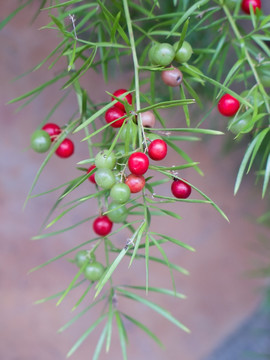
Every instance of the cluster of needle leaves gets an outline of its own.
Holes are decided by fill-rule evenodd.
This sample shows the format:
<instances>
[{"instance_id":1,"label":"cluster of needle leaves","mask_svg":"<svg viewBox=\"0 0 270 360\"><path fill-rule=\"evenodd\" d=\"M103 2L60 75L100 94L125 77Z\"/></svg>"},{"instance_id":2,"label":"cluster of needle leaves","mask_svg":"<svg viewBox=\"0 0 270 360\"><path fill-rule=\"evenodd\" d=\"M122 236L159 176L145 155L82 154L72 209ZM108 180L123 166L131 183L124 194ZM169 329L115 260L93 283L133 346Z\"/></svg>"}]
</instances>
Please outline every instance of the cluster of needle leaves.
<instances>
[{"instance_id":1,"label":"cluster of needle leaves","mask_svg":"<svg viewBox=\"0 0 270 360\"><path fill-rule=\"evenodd\" d=\"M180 214L163 208L162 204L177 202L203 203L212 205L226 219L226 215L209 197L192 184L194 196L190 199L177 199L173 197L159 195L158 185L171 182L173 178L180 179L178 172L189 167L202 174L198 165L184 150L184 142L200 140L200 135L222 135L220 131L200 127L216 107L220 97L226 92L239 100L241 105L233 121L249 114L251 124L236 136L235 140L248 139L248 144L236 179L235 192L239 189L244 173L256 166L258 180L263 179L262 194L267 192L270 174L270 152L269 97L262 78L270 74L269 50L267 44L269 40L270 16L266 16L259 10L249 16L240 12L240 0L232 10L225 0L173 0L167 1L149 0L139 1L124 0L71 1L42 0L36 15L41 11L48 14L48 24L42 28L55 31L60 38L59 43L32 71L46 65L51 73L51 79L10 102L24 101L20 108L29 104L46 89L57 82L61 85L61 96L40 125L40 129L50 119L58 107L63 105L72 92L76 98L78 105L58 139L54 142L36 175L26 201L33 197L45 195L60 189L64 189L44 221L43 228L48 229L83 202L98 202L97 208L104 212L108 198L108 191L96 188L94 192L65 203L63 211L51 220L53 215L73 191L88 179L87 168L94 162L95 154L104 148L116 152L119 163L130 154L130 148L145 151L147 137L150 133L159 135L177 154L181 165L149 166L153 174L159 174L158 180L153 176L148 177L143 192L128 202L129 215L136 215L136 221L128 220L105 238L96 237L86 241L36 267L34 271L64 257L72 257L80 248L89 248L92 253L103 246L106 260L106 270L99 282L87 284L86 279L80 280L82 269L78 271L65 290L37 302L58 298L58 306L74 288L81 287L82 293L73 310L77 309L85 299L89 298L91 303L59 330L63 331L100 303L105 304L97 320L80 336L67 355L71 356L96 327L103 326L94 351L92 359L98 359L103 346L109 351L112 337L112 328L116 326L119 336L123 359L127 359L127 344L128 336L125 325L129 321L160 345L161 341L147 326L131 315L123 312L117 305L117 299L121 297L138 302L162 316L182 330L189 332L188 328L176 319L171 313L142 294L153 292L182 299L186 297L177 291L173 271L188 274L187 270L169 260L162 245L166 243L191 251L195 249L177 239L151 230L151 217L160 215L165 222L167 216L180 220ZM134 99L134 105L125 104L130 115L118 131L100 120L108 109L118 100L106 103L94 103L88 93L81 85L81 78L87 77L90 69L102 74L105 92L113 67L133 71L133 79L130 85L125 83ZM78 131L89 152L89 157L80 161L78 165L83 174L42 194L32 194L42 171L59 145L67 135ZM161 86L160 76L163 67L149 64L148 51L154 42L179 42L179 49L185 40L189 41L193 48L192 60L179 66L183 74L183 83L176 89ZM145 282L142 286L116 285L114 279L118 266L124 257L130 257L130 265L137 259L143 260L145 265ZM148 282L150 261L168 267L171 275L172 289L151 287ZM163 110L168 114L171 107L179 107L185 119L185 126L180 128L167 128ZM159 124L156 128L144 129L139 115L146 110L153 111ZM93 219L88 217L64 229L52 232L43 232L33 239L44 239L65 232ZM130 126L135 113L138 119L135 135L121 140L120 136L124 126ZM21 10L34 4L33 0L19 3L17 9L0 23L0 30ZM110 239L125 229L130 232L130 236L120 249ZM66 66L56 76L52 71L57 63L64 58ZM200 119L193 120L190 111L191 107L200 108ZM158 250L160 258L149 254L154 246ZM124 155L117 150L119 145L124 146ZM206 97L210 105L207 109L203 105ZM243 90L248 90L247 96L240 95Z\"/></svg>"}]
</instances>

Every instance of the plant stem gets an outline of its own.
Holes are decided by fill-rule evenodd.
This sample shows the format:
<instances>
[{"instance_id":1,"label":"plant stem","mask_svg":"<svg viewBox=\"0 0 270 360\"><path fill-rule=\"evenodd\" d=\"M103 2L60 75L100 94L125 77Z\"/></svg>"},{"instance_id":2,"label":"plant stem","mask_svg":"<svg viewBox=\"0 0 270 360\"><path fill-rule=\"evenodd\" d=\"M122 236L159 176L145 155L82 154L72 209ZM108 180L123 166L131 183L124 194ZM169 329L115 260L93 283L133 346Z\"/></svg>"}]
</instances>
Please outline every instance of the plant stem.
<instances>
[{"instance_id":1,"label":"plant stem","mask_svg":"<svg viewBox=\"0 0 270 360\"><path fill-rule=\"evenodd\" d=\"M136 50L134 35L132 27L132 24L129 11L128 2L127 0L123 0L123 3L124 9L127 25L129 36L132 53L133 62L134 70L135 90L136 104L136 111L139 111L141 109L140 100L140 93L139 72L139 67L137 55ZM139 133L139 137L140 147L143 151L143 144L144 142L146 148L147 148L147 144L145 135L144 130L142 124L141 115L140 112L137 116L137 121L140 129Z\"/></svg>"}]
</instances>

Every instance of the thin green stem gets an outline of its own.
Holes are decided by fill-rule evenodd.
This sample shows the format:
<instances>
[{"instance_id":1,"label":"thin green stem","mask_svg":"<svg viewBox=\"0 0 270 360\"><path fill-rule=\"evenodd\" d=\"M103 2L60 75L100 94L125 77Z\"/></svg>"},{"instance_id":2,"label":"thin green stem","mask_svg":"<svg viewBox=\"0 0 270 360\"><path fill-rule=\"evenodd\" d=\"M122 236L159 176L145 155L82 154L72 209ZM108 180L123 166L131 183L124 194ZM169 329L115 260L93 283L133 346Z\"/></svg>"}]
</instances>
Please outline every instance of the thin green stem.
<instances>
[{"instance_id":1,"label":"thin green stem","mask_svg":"<svg viewBox=\"0 0 270 360\"><path fill-rule=\"evenodd\" d=\"M136 49L134 36L130 14L127 0L123 0L123 3L124 9L127 25L129 36L132 53L133 62L134 70L135 90L136 104L136 111L137 111L141 110L140 99L140 92L139 71L139 67ZM143 143L147 149L147 144L141 118L141 113L137 114L137 121L140 129L139 133L139 137L140 147L143 151Z\"/></svg>"}]
</instances>

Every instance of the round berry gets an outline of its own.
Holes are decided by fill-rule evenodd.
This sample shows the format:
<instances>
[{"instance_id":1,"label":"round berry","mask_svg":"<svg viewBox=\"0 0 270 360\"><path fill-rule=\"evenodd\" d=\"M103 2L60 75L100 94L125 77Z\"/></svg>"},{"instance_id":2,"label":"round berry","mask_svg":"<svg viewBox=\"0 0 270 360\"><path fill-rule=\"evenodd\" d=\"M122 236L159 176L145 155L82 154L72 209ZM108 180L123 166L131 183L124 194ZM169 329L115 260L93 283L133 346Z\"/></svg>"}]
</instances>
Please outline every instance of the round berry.
<instances>
[{"instance_id":1,"label":"round berry","mask_svg":"<svg viewBox=\"0 0 270 360\"><path fill-rule=\"evenodd\" d=\"M42 153L48 151L48 148L49 150L51 144L51 140L50 136L46 131L42 130L36 130L31 136L31 148L35 151L39 153Z\"/></svg>"},{"instance_id":2,"label":"round berry","mask_svg":"<svg viewBox=\"0 0 270 360\"><path fill-rule=\"evenodd\" d=\"M100 168L95 173L95 180L97 185L104 189L110 189L115 184L116 180L114 173L110 169Z\"/></svg>"},{"instance_id":3,"label":"round berry","mask_svg":"<svg viewBox=\"0 0 270 360\"><path fill-rule=\"evenodd\" d=\"M145 127L150 128L154 127L156 119L155 120L155 115L150 111L146 111L142 113L141 112L141 117L142 125Z\"/></svg>"},{"instance_id":4,"label":"round berry","mask_svg":"<svg viewBox=\"0 0 270 360\"><path fill-rule=\"evenodd\" d=\"M106 215L102 215L95 219L93 223L93 229L96 234L102 236L106 236L111 232L113 225L113 223Z\"/></svg>"},{"instance_id":5,"label":"round berry","mask_svg":"<svg viewBox=\"0 0 270 360\"><path fill-rule=\"evenodd\" d=\"M189 60L193 53L191 45L186 41L184 41L181 47L175 54L175 60L180 63L185 63ZM176 51L178 46L178 42L173 45L174 50Z\"/></svg>"},{"instance_id":6,"label":"round berry","mask_svg":"<svg viewBox=\"0 0 270 360\"><path fill-rule=\"evenodd\" d=\"M113 169L116 163L116 157L113 151L109 153L109 150L102 150L96 155L95 160L95 164L98 169L102 168L107 169Z\"/></svg>"},{"instance_id":7,"label":"round berry","mask_svg":"<svg viewBox=\"0 0 270 360\"><path fill-rule=\"evenodd\" d=\"M122 183L117 183L111 188L110 195L114 202L121 204L125 203L129 200L130 196L130 190L128 186L126 184Z\"/></svg>"},{"instance_id":8,"label":"round berry","mask_svg":"<svg viewBox=\"0 0 270 360\"><path fill-rule=\"evenodd\" d=\"M113 202L109 204L108 209L108 216L111 221L115 223L121 223L125 221L128 214L128 211L126 207L122 205L118 205L120 204Z\"/></svg>"},{"instance_id":9,"label":"round berry","mask_svg":"<svg viewBox=\"0 0 270 360\"><path fill-rule=\"evenodd\" d=\"M138 176L138 175L131 174L126 178L125 183L129 188L131 193L137 193L141 191L144 188L145 184L145 180L143 176L141 175Z\"/></svg>"},{"instance_id":10,"label":"round berry","mask_svg":"<svg viewBox=\"0 0 270 360\"><path fill-rule=\"evenodd\" d=\"M147 156L144 153L140 152L135 152L129 157L128 164L129 169L131 172L132 173L136 175L142 175L148 170L149 164L149 160Z\"/></svg>"},{"instance_id":11,"label":"round berry","mask_svg":"<svg viewBox=\"0 0 270 360\"><path fill-rule=\"evenodd\" d=\"M137 136L138 128L136 124L132 123L134 122L132 121L127 124L121 129L120 138L124 143L128 136L130 140L136 138Z\"/></svg>"},{"instance_id":12,"label":"round berry","mask_svg":"<svg viewBox=\"0 0 270 360\"><path fill-rule=\"evenodd\" d=\"M88 263L89 263L90 259L89 258L88 251L86 250L81 250L77 252L75 256L75 261L76 265L80 268L84 266Z\"/></svg>"},{"instance_id":13,"label":"round berry","mask_svg":"<svg viewBox=\"0 0 270 360\"><path fill-rule=\"evenodd\" d=\"M61 133L61 129L57 124L51 123L47 123L41 128L49 134L52 142L57 139L58 135Z\"/></svg>"},{"instance_id":14,"label":"round berry","mask_svg":"<svg viewBox=\"0 0 270 360\"><path fill-rule=\"evenodd\" d=\"M254 12L256 12L256 8L261 9L261 0L242 0L241 6L243 11L248 14L250 14L250 4L252 7Z\"/></svg>"},{"instance_id":15,"label":"round berry","mask_svg":"<svg viewBox=\"0 0 270 360\"><path fill-rule=\"evenodd\" d=\"M86 266L84 273L85 278L93 282L96 281L100 280L105 270L104 266L100 263L95 261Z\"/></svg>"},{"instance_id":16,"label":"round berry","mask_svg":"<svg viewBox=\"0 0 270 360\"><path fill-rule=\"evenodd\" d=\"M189 185L185 182L181 180L174 180L171 186L171 191L173 195L177 198L181 199L185 199L189 197L191 193L191 186Z\"/></svg>"},{"instance_id":17,"label":"round berry","mask_svg":"<svg viewBox=\"0 0 270 360\"><path fill-rule=\"evenodd\" d=\"M127 92L127 90L125 89L118 89L112 94L117 97L122 97L120 96ZM132 105L132 96L130 93L121 99L124 100L122 101L127 100L128 104ZM121 102L117 102L114 106L122 110L123 111L125 111L125 107ZM115 100L112 96L112 101Z\"/></svg>"},{"instance_id":18,"label":"round berry","mask_svg":"<svg viewBox=\"0 0 270 360\"><path fill-rule=\"evenodd\" d=\"M148 149L148 154L151 159L157 161L161 160L165 158L167 154L167 145L165 141L163 140L155 139L157 140L152 141L149 146Z\"/></svg>"},{"instance_id":19,"label":"round berry","mask_svg":"<svg viewBox=\"0 0 270 360\"><path fill-rule=\"evenodd\" d=\"M66 138L67 139L64 139L56 150L55 152L57 156L61 157L62 158L67 158L71 156L74 152L74 144L70 139Z\"/></svg>"},{"instance_id":20,"label":"round berry","mask_svg":"<svg viewBox=\"0 0 270 360\"><path fill-rule=\"evenodd\" d=\"M238 100L229 94L226 94L222 96L218 103L218 109L220 113L224 116L229 116L227 117L233 116L236 114L240 106L240 104Z\"/></svg>"},{"instance_id":21,"label":"round berry","mask_svg":"<svg viewBox=\"0 0 270 360\"><path fill-rule=\"evenodd\" d=\"M178 68L175 68L171 70L164 70L161 75L163 82L167 85L171 87L175 87L179 86L182 82L183 78L183 74L182 73Z\"/></svg>"},{"instance_id":22,"label":"round berry","mask_svg":"<svg viewBox=\"0 0 270 360\"><path fill-rule=\"evenodd\" d=\"M170 64L173 60L175 56L175 52L173 46L167 43L162 43L156 45L153 51L152 58L153 63L154 63L161 66L166 66Z\"/></svg>"},{"instance_id":23,"label":"round berry","mask_svg":"<svg viewBox=\"0 0 270 360\"><path fill-rule=\"evenodd\" d=\"M93 173L89 176L88 180L89 178L89 181L95 184L96 184L95 177L95 173ZM94 169L97 167L95 165L91 165L88 170L87 173L89 173Z\"/></svg>"},{"instance_id":24,"label":"round berry","mask_svg":"<svg viewBox=\"0 0 270 360\"><path fill-rule=\"evenodd\" d=\"M113 128L120 128L124 122L126 118L124 118L120 119L119 118L123 117L125 114L125 112L121 109L118 107L112 107L107 110L105 114L105 118L106 122L110 124ZM115 121L116 120L118 121Z\"/></svg>"}]
</instances>

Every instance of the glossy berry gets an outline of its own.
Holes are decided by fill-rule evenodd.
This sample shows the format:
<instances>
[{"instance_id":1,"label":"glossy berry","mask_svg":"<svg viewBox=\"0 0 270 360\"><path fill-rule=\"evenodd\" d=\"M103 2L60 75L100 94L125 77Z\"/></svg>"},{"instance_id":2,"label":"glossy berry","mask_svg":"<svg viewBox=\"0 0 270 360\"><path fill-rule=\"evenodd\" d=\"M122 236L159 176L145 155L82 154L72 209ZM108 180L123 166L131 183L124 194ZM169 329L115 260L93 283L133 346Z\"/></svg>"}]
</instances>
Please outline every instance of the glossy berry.
<instances>
[{"instance_id":1,"label":"glossy berry","mask_svg":"<svg viewBox=\"0 0 270 360\"><path fill-rule=\"evenodd\" d=\"M57 139L58 135L61 133L61 129L57 124L51 123L47 123L41 128L49 134L52 142Z\"/></svg>"},{"instance_id":2,"label":"glossy berry","mask_svg":"<svg viewBox=\"0 0 270 360\"><path fill-rule=\"evenodd\" d=\"M250 5L251 5L254 11L255 12L256 12L256 8L261 9L261 0L242 0L241 7L244 12L248 14L250 14Z\"/></svg>"},{"instance_id":3,"label":"glossy berry","mask_svg":"<svg viewBox=\"0 0 270 360\"><path fill-rule=\"evenodd\" d=\"M171 191L173 195L177 198L181 199L185 199L189 197L191 193L191 186L189 185L185 182L181 180L174 180L171 186Z\"/></svg>"},{"instance_id":4,"label":"glossy berry","mask_svg":"<svg viewBox=\"0 0 270 360\"><path fill-rule=\"evenodd\" d=\"M110 169L100 168L95 173L95 180L97 185L104 189L110 189L115 184L116 180L114 173Z\"/></svg>"},{"instance_id":5,"label":"glossy berry","mask_svg":"<svg viewBox=\"0 0 270 360\"><path fill-rule=\"evenodd\" d=\"M69 139L67 138L62 141L62 142L56 150L55 153L56 155L62 158L67 158L71 156L74 152L74 143Z\"/></svg>"},{"instance_id":6,"label":"glossy berry","mask_svg":"<svg viewBox=\"0 0 270 360\"><path fill-rule=\"evenodd\" d=\"M142 175L148 170L149 164L149 160L147 156L144 153L140 152L135 152L129 157L128 164L129 169L131 172L132 173L136 175Z\"/></svg>"},{"instance_id":7,"label":"glossy berry","mask_svg":"<svg viewBox=\"0 0 270 360\"><path fill-rule=\"evenodd\" d=\"M125 183L129 188L131 193L137 193L141 191L144 188L145 184L145 180L143 176L141 175L137 175L131 174L126 178Z\"/></svg>"},{"instance_id":8,"label":"glossy berry","mask_svg":"<svg viewBox=\"0 0 270 360\"><path fill-rule=\"evenodd\" d=\"M113 169L116 163L116 157L114 153L115 152L109 152L109 150L102 150L96 155L95 160L95 164L98 169L100 168Z\"/></svg>"},{"instance_id":9,"label":"glossy berry","mask_svg":"<svg viewBox=\"0 0 270 360\"><path fill-rule=\"evenodd\" d=\"M161 77L164 83L169 86L172 87L176 87L180 85L182 83L183 79L183 75L181 71L177 68L175 68L171 70L166 70L162 71Z\"/></svg>"},{"instance_id":10,"label":"glossy berry","mask_svg":"<svg viewBox=\"0 0 270 360\"><path fill-rule=\"evenodd\" d=\"M39 153L42 153L47 152L51 145L51 140L49 135L46 131L42 130L36 130L31 136L31 148L35 151Z\"/></svg>"},{"instance_id":11,"label":"glossy berry","mask_svg":"<svg viewBox=\"0 0 270 360\"><path fill-rule=\"evenodd\" d=\"M85 278L93 282L96 281L100 280L105 270L104 266L100 263L95 261L93 262L92 262L88 265L86 267L84 271L84 274Z\"/></svg>"},{"instance_id":12,"label":"glossy berry","mask_svg":"<svg viewBox=\"0 0 270 360\"><path fill-rule=\"evenodd\" d=\"M123 118L119 120L117 120L125 115L125 112L121 109L117 107L111 107L113 108L109 108L105 114L105 118L106 122L110 124L113 128L120 128L125 120L125 118ZM115 121L116 120L118 121Z\"/></svg>"},{"instance_id":13,"label":"glossy berry","mask_svg":"<svg viewBox=\"0 0 270 360\"><path fill-rule=\"evenodd\" d=\"M167 43L160 43L162 44L158 44L154 47L152 55L151 54L153 63L162 66L166 66L170 64L173 60L175 56L175 52L173 46Z\"/></svg>"},{"instance_id":14,"label":"glossy berry","mask_svg":"<svg viewBox=\"0 0 270 360\"><path fill-rule=\"evenodd\" d=\"M96 234L102 236L107 236L111 231L113 226L113 222L109 219L107 215L102 215L95 219L93 223L93 229Z\"/></svg>"},{"instance_id":15,"label":"glossy berry","mask_svg":"<svg viewBox=\"0 0 270 360\"><path fill-rule=\"evenodd\" d=\"M186 41L184 41L181 47L175 54L175 60L180 63L184 63L188 61L192 55L193 52L192 49L191 45ZM173 45L175 52L178 46L178 42Z\"/></svg>"},{"instance_id":16,"label":"glossy berry","mask_svg":"<svg viewBox=\"0 0 270 360\"><path fill-rule=\"evenodd\" d=\"M127 217L128 213L127 208L124 206L114 202L113 202L109 204L108 209L108 216L111 221L115 223L120 223L125 221Z\"/></svg>"},{"instance_id":17,"label":"glossy berry","mask_svg":"<svg viewBox=\"0 0 270 360\"><path fill-rule=\"evenodd\" d=\"M146 111L142 113L141 112L141 117L142 125L145 127L150 128L154 127L156 119L155 120L155 115L150 111Z\"/></svg>"},{"instance_id":18,"label":"glossy berry","mask_svg":"<svg viewBox=\"0 0 270 360\"><path fill-rule=\"evenodd\" d=\"M127 202L129 200L130 196L130 190L128 186L126 184L122 183L117 183L111 188L110 195L114 202L121 204L123 204Z\"/></svg>"},{"instance_id":19,"label":"glossy berry","mask_svg":"<svg viewBox=\"0 0 270 360\"><path fill-rule=\"evenodd\" d=\"M121 129L120 138L124 143L128 136L129 138L129 140L133 139L137 137L138 128L137 125L132 122L134 121L132 121L127 124Z\"/></svg>"},{"instance_id":20,"label":"glossy berry","mask_svg":"<svg viewBox=\"0 0 270 360\"><path fill-rule=\"evenodd\" d=\"M240 106L240 104L238 100L229 94L224 94L219 101L218 105L218 109L220 113L224 116L234 116L237 112Z\"/></svg>"},{"instance_id":21,"label":"glossy berry","mask_svg":"<svg viewBox=\"0 0 270 360\"><path fill-rule=\"evenodd\" d=\"M125 89L118 89L112 94L117 97L122 97L120 96L128 91ZM131 94L127 94L122 100L124 101L126 99L128 103L128 104L132 105L132 96ZM114 106L117 108L118 108L123 111L125 111L125 107L121 102L117 102ZM112 96L112 101L115 100Z\"/></svg>"},{"instance_id":22,"label":"glossy berry","mask_svg":"<svg viewBox=\"0 0 270 360\"><path fill-rule=\"evenodd\" d=\"M88 263L89 263L90 259L89 258L88 251L86 250L81 250L77 252L75 256L75 261L76 265L80 268L84 266Z\"/></svg>"},{"instance_id":23,"label":"glossy berry","mask_svg":"<svg viewBox=\"0 0 270 360\"><path fill-rule=\"evenodd\" d=\"M88 180L89 178L89 181L95 184L96 184L95 177L95 173L93 173L89 176ZM97 167L95 165L91 165L88 170L87 173L89 173L94 169Z\"/></svg>"},{"instance_id":24,"label":"glossy berry","mask_svg":"<svg viewBox=\"0 0 270 360\"><path fill-rule=\"evenodd\" d=\"M148 147L148 154L151 159L157 161L161 160L165 158L167 154L167 145L165 141L163 140L155 139L157 140L152 141Z\"/></svg>"}]
</instances>

